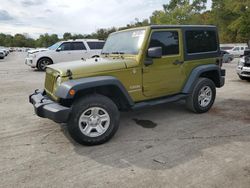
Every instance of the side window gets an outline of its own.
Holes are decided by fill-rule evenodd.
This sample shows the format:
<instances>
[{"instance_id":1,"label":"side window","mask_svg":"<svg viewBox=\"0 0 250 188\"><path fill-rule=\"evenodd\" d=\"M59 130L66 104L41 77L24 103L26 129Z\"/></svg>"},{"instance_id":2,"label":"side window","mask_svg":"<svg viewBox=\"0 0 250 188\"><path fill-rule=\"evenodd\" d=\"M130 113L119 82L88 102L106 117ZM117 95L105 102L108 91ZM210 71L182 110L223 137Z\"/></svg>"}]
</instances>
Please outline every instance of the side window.
<instances>
[{"instance_id":1,"label":"side window","mask_svg":"<svg viewBox=\"0 0 250 188\"><path fill-rule=\"evenodd\" d=\"M82 43L84 42L72 42L72 50L86 50L86 48L84 44Z\"/></svg>"},{"instance_id":2,"label":"side window","mask_svg":"<svg viewBox=\"0 0 250 188\"><path fill-rule=\"evenodd\" d=\"M71 43L69 42L68 42L61 44L62 45L58 48L61 48L61 51L66 51L71 50Z\"/></svg>"},{"instance_id":3,"label":"side window","mask_svg":"<svg viewBox=\"0 0 250 188\"><path fill-rule=\"evenodd\" d=\"M236 47L232 50L235 51L239 51L239 47Z\"/></svg>"},{"instance_id":4,"label":"side window","mask_svg":"<svg viewBox=\"0 0 250 188\"><path fill-rule=\"evenodd\" d=\"M157 32L153 32L151 38L149 46L149 48L154 47L162 47L163 56L166 55L172 55L179 54L179 39L178 32L176 31L155 31Z\"/></svg>"},{"instance_id":5,"label":"side window","mask_svg":"<svg viewBox=\"0 0 250 188\"><path fill-rule=\"evenodd\" d=\"M189 30L185 32L186 37L187 53L191 54L193 53L197 53L212 52L217 51L218 45L216 33L215 31L203 30Z\"/></svg>"},{"instance_id":6,"label":"side window","mask_svg":"<svg viewBox=\"0 0 250 188\"><path fill-rule=\"evenodd\" d=\"M105 43L106 42L87 42L88 45L90 49L103 49L103 47Z\"/></svg>"}]
</instances>

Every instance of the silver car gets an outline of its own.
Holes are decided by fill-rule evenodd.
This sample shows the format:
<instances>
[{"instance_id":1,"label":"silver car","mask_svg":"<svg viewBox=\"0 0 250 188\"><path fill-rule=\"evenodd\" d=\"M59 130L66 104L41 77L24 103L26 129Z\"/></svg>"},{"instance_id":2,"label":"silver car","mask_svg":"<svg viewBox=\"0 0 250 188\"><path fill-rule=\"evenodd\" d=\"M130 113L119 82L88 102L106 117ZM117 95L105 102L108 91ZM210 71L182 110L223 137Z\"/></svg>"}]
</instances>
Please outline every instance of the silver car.
<instances>
[{"instance_id":1,"label":"silver car","mask_svg":"<svg viewBox=\"0 0 250 188\"><path fill-rule=\"evenodd\" d=\"M5 52L2 50L0 50L0 59L4 59L5 55Z\"/></svg>"},{"instance_id":2,"label":"silver car","mask_svg":"<svg viewBox=\"0 0 250 188\"><path fill-rule=\"evenodd\" d=\"M246 50L244 53L244 57L243 55L239 60L236 70L238 75L240 79L245 80L249 80L250 82L250 50Z\"/></svg>"},{"instance_id":3,"label":"silver car","mask_svg":"<svg viewBox=\"0 0 250 188\"><path fill-rule=\"evenodd\" d=\"M221 54L223 58L222 62L225 63L229 63L234 59L234 55L231 54L226 51L222 50L221 49Z\"/></svg>"}]
</instances>

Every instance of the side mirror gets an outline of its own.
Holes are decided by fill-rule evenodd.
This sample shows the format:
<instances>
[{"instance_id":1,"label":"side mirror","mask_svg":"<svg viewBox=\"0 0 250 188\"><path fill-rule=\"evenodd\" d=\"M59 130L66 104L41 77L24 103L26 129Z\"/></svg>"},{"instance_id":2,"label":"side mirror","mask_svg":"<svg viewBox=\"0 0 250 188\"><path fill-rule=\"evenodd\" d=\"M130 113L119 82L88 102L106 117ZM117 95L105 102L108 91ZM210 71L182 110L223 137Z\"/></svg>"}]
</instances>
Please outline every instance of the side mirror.
<instances>
[{"instance_id":1,"label":"side mirror","mask_svg":"<svg viewBox=\"0 0 250 188\"><path fill-rule=\"evenodd\" d=\"M62 50L61 47L58 47L56 50L56 52L60 52Z\"/></svg>"},{"instance_id":2,"label":"side mirror","mask_svg":"<svg viewBox=\"0 0 250 188\"><path fill-rule=\"evenodd\" d=\"M162 56L162 47L151 47L153 48L149 48L148 51L148 57L153 58L161 58Z\"/></svg>"}]
</instances>

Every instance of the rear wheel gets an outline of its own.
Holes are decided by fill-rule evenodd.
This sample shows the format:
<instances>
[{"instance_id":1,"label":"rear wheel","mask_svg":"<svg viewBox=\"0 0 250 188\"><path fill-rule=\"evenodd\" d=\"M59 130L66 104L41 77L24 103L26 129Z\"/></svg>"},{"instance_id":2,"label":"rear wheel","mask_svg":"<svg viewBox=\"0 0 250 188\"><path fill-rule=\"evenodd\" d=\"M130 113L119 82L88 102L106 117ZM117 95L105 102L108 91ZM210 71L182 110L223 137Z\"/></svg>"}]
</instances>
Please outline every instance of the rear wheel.
<instances>
[{"instance_id":1,"label":"rear wheel","mask_svg":"<svg viewBox=\"0 0 250 188\"><path fill-rule=\"evenodd\" d=\"M94 94L95 95L90 95L82 98L76 101L75 102L72 107L72 111L70 119L68 125L68 129L70 134L74 140L81 144L88 145L96 145L101 144L111 139L116 132L119 126L119 112L117 107L113 101L107 97L102 95Z\"/></svg>"},{"instance_id":2,"label":"rear wheel","mask_svg":"<svg viewBox=\"0 0 250 188\"><path fill-rule=\"evenodd\" d=\"M51 64L54 63L48 58L43 58L39 60L37 64L37 66L38 70L43 71L45 71L46 67Z\"/></svg>"},{"instance_id":3,"label":"rear wheel","mask_svg":"<svg viewBox=\"0 0 250 188\"><path fill-rule=\"evenodd\" d=\"M213 81L207 78L199 78L199 79L194 88L192 92L186 100L187 108L194 112L199 113L204 113L208 111L209 111L213 104L216 96L216 89L215 85Z\"/></svg>"}]
</instances>

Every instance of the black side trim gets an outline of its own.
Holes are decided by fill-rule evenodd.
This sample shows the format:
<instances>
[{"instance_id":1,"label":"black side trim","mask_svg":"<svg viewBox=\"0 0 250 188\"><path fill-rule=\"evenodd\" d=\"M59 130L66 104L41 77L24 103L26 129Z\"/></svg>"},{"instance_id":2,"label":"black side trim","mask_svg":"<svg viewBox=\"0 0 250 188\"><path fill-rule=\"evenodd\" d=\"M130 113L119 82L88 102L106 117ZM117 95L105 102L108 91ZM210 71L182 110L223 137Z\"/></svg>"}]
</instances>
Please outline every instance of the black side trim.
<instances>
[{"instance_id":1,"label":"black side trim","mask_svg":"<svg viewBox=\"0 0 250 188\"><path fill-rule=\"evenodd\" d=\"M224 79L223 75L225 75L225 70L221 70L220 67L214 64L210 64L208 65L203 65L199 66L192 70L192 71L185 85L182 90L182 94L183 93L187 94L191 92L193 88L196 83L196 82L201 75L203 73L211 71L216 71L218 75L219 83L220 83L218 87L222 87L224 84Z\"/></svg>"},{"instance_id":2,"label":"black side trim","mask_svg":"<svg viewBox=\"0 0 250 188\"><path fill-rule=\"evenodd\" d=\"M56 92L56 96L63 99L71 99L74 97L69 94L69 92L72 88L73 89L77 92L80 91L90 88L92 88L100 86L116 86L123 94L127 100L130 106L134 105L134 103L132 99L123 85L119 80L114 77L110 76L99 76L97 77L91 77L74 80L72 80L62 83L59 87Z\"/></svg>"},{"instance_id":3,"label":"black side trim","mask_svg":"<svg viewBox=\"0 0 250 188\"><path fill-rule=\"evenodd\" d=\"M184 99L188 96L185 94L177 94L179 95L168 96L163 98L159 98L151 100L140 102L135 104L132 108L132 110L136 110L141 108L153 106L161 104L173 102L183 99Z\"/></svg>"}]
</instances>

